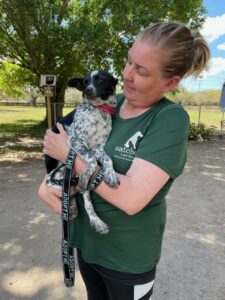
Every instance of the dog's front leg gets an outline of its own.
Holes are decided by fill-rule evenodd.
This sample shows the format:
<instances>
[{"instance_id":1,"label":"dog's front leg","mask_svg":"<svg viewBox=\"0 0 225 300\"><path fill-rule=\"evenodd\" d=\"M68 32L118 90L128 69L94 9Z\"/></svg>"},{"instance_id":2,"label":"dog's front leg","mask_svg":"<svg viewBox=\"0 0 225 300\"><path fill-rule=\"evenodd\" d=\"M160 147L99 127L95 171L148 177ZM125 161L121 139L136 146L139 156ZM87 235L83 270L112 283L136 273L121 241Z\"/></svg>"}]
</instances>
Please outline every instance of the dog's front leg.
<instances>
[{"instance_id":1,"label":"dog's front leg","mask_svg":"<svg viewBox=\"0 0 225 300\"><path fill-rule=\"evenodd\" d=\"M91 226L98 232L101 234L107 234L109 230L108 225L103 222L98 216L95 211L90 197L90 193L87 191L86 190L83 194L84 199L85 209L88 215L90 222Z\"/></svg>"},{"instance_id":2,"label":"dog's front leg","mask_svg":"<svg viewBox=\"0 0 225 300\"><path fill-rule=\"evenodd\" d=\"M96 160L102 164L102 166L104 174L104 179L105 183L109 185L110 187L117 188L120 183L119 179L115 172L113 168L113 164L111 159L105 152L102 145L93 149L92 150L92 154L96 159Z\"/></svg>"},{"instance_id":3,"label":"dog's front leg","mask_svg":"<svg viewBox=\"0 0 225 300\"><path fill-rule=\"evenodd\" d=\"M97 162L95 158L90 151L81 138L79 138L75 137L77 138L71 141L71 146L74 151L78 154L85 163L87 168L86 169L84 173L80 175L78 183L79 191L83 191L86 190L89 180L91 176L95 171L97 167Z\"/></svg>"}]
</instances>

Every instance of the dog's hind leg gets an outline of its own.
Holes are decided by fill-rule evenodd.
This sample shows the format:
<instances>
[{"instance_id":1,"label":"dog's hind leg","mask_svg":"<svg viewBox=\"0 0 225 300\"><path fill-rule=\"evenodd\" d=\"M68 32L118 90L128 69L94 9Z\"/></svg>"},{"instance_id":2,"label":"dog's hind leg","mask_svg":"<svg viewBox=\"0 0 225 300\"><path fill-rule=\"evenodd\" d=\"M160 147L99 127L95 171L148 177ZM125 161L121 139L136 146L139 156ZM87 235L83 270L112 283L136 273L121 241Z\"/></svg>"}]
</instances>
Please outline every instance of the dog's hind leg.
<instances>
[{"instance_id":1,"label":"dog's hind leg","mask_svg":"<svg viewBox=\"0 0 225 300\"><path fill-rule=\"evenodd\" d=\"M85 192L83 192L84 201L85 209L88 215L90 222L91 225L98 233L103 234L107 234L109 230L108 225L103 222L98 216L94 210L94 208L90 197L90 193L87 191Z\"/></svg>"},{"instance_id":2,"label":"dog's hind leg","mask_svg":"<svg viewBox=\"0 0 225 300\"><path fill-rule=\"evenodd\" d=\"M102 146L100 146L100 147L92 149L92 154L96 159L97 161L101 163L103 169L104 175L104 179L105 183L109 185L110 187L117 188L120 183L119 179L115 172L113 168L113 164L111 159L105 152Z\"/></svg>"}]
</instances>

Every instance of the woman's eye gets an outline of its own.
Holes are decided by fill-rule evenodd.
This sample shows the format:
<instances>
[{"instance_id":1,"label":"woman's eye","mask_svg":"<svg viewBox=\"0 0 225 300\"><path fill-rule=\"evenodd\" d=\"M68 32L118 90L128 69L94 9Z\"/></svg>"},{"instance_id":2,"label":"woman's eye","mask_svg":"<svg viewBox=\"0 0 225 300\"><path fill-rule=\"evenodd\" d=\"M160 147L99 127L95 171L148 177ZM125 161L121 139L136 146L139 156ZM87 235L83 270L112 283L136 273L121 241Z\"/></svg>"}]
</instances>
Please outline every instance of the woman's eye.
<instances>
[{"instance_id":1,"label":"woman's eye","mask_svg":"<svg viewBox=\"0 0 225 300\"><path fill-rule=\"evenodd\" d=\"M137 73L142 76L146 76L149 74L147 72L144 68L140 67L135 68L137 69Z\"/></svg>"}]
</instances>

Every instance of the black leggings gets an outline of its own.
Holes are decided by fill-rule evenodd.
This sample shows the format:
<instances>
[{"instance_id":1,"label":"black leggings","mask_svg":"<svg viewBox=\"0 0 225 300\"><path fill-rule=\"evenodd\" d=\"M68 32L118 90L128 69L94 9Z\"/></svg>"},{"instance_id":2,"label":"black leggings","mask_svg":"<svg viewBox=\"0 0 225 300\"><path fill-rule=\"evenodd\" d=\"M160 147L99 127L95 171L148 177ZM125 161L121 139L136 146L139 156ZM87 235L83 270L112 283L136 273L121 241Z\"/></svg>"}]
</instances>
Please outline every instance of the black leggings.
<instances>
[{"instance_id":1,"label":"black leggings","mask_svg":"<svg viewBox=\"0 0 225 300\"><path fill-rule=\"evenodd\" d=\"M114 278L110 278L110 276L106 275L101 271L102 267L92 264L86 263L83 259L79 250L77 252L78 261L80 272L86 287L88 298L88 300L150 300L152 295L154 281L155 275L155 267L151 273L151 278L146 284L146 280L144 281L145 283L140 284L140 279L138 285L136 282L132 284L132 283L129 279L129 283L119 279ZM103 268L103 271L108 269ZM122 275L124 273L118 272ZM127 279L127 273L125 273Z\"/></svg>"}]
</instances>

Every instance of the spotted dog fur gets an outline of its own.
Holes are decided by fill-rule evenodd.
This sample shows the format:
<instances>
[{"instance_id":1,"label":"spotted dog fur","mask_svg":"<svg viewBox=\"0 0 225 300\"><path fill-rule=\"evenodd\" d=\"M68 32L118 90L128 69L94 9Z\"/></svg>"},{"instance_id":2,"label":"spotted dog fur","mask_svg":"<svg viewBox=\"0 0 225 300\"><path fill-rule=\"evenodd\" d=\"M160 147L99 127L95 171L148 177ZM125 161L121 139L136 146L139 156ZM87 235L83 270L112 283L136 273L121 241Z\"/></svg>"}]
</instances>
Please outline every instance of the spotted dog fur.
<instances>
[{"instance_id":1,"label":"spotted dog fur","mask_svg":"<svg viewBox=\"0 0 225 300\"><path fill-rule=\"evenodd\" d=\"M115 189L119 184L119 180L113 168L111 158L104 152L104 146L108 138L111 131L111 114L107 111L113 109L116 105L115 89L118 80L105 71L95 71L83 78L73 78L68 82L68 86L76 88L83 92L83 101L76 109L74 114L72 123L68 126L64 126L69 137L68 144L85 162L87 167L85 172L78 178L78 185L72 192L73 195L78 191L83 193L85 208L89 217L91 226L93 226L97 232L104 234L108 233L109 228L97 215L94 210L89 191L86 190L90 177L96 169L99 162L102 166L104 174L104 182ZM47 181L48 186L59 188L63 188L59 185L60 179L62 183L64 168L63 164L57 171L53 170L48 176ZM70 218L74 218L77 214L76 207L75 198L73 197Z\"/></svg>"}]
</instances>

